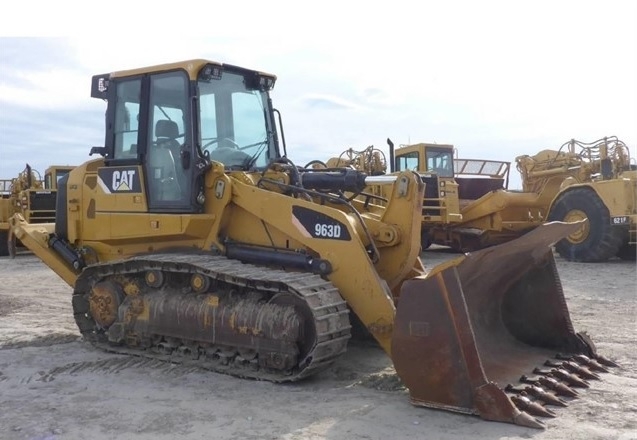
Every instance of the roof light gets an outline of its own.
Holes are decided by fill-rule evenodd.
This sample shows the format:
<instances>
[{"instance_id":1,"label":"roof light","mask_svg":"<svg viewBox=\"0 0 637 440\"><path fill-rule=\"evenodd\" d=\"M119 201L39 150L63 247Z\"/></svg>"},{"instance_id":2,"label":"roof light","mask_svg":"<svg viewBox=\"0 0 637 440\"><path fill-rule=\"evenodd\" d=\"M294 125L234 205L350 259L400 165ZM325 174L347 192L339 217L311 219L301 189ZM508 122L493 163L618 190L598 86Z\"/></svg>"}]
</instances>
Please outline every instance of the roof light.
<instances>
[{"instance_id":1,"label":"roof light","mask_svg":"<svg viewBox=\"0 0 637 440\"><path fill-rule=\"evenodd\" d=\"M91 97L103 99L106 99L110 80L110 74L101 74L99 75L95 75L92 77L91 92Z\"/></svg>"},{"instance_id":2,"label":"roof light","mask_svg":"<svg viewBox=\"0 0 637 440\"><path fill-rule=\"evenodd\" d=\"M249 89L256 90L268 91L273 89L275 83L276 77L266 75L256 72L254 72L252 76L246 76L245 80L246 85Z\"/></svg>"},{"instance_id":3,"label":"roof light","mask_svg":"<svg viewBox=\"0 0 637 440\"><path fill-rule=\"evenodd\" d=\"M221 67L216 65L210 64L206 64L200 71L198 75L198 80L208 82L212 80L217 80L221 79L222 75L222 71Z\"/></svg>"}]
</instances>

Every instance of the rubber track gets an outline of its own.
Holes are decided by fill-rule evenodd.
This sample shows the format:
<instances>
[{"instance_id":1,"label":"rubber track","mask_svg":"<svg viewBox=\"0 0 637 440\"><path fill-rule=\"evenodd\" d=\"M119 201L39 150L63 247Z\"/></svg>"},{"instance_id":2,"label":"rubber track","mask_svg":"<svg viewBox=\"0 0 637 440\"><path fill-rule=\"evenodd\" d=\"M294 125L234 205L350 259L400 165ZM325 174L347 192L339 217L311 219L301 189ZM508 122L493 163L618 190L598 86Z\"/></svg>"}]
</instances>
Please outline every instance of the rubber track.
<instances>
[{"instance_id":1,"label":"rubber track","mask_svg":"<svg viewBox=\"0 0 637 440\"><path fill-rule=\"evenodd\" d=\"M111 352L140 356L169 362L195 366L208 370L240 377L275 382L288 382L300 380L324 370L345 352L350 335L349 309L335 286L331 283L314 274L285 271L246 264L220 256L201 254L189 254L172 253L130 258L122 261L94 265L86 268L77 280L73 298L75 320L84 338L100 349ZM234 362L223 365L202 355L197 360L186 356L160 354L150 350L114 345L108 342L105 334L95 332L95 323L88 315L88 303L84 296L98 280L117 275L143 275L148 269L191 274L200 273L227 285L233 285L274 294L281 292L291 293L304 300L313 314L317 333L315 345L304 359L293 370L282 373L253 368L236 367Z\"/></svg>"}]
</instances>

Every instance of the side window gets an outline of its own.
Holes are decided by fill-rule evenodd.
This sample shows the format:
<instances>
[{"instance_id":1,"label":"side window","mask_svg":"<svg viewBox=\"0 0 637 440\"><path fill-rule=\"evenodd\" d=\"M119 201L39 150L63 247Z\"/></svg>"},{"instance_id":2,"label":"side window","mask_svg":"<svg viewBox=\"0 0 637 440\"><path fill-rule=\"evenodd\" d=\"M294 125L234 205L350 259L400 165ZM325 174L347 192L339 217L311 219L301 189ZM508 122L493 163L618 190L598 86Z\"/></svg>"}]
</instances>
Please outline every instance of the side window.
<instances>
[{"instance_id":1,"label":"side window","mask_svg":"<svg viewBox=\"0 0 637 440\"><path fill-rule=\"evenodd\" d=\"M139 127L139 103L141 87L141 79L121 82L117 86L117 101L115 115L115 123L114 132L115 136L114 149L114 159L128 159L137 157L137 146Z\"/></svg>"},{"instance_id":2,"label":"side window","mask_svg":"<svg viewBox=\"0 0 637 440\"><path fill-rule=\"evenodd\" d=\"M452 153L444 151L427 151L426 155L427 165L427 170L435 172L442 177L453 177L452 157Z\"/></svg>"},{"instance_id":3,"label":"side window","mask_svg":"<svg viewBox=\"0 0 637 440\"><path fill-rule=\"evenodd\" d=\"M418 171L419 165L418 160L419 162L418 152L408 153L403 155L396 158L396 167L397 171L409 170Z\"/></svg>"},{"instance_id":4,"label":"side window","mask_svg":"<svg viewBox=\"0 0 637 440\"><path fill-rule=\"evenodd\" d=\"M168 140L173 141L177 141L181 144L184 143L185 130L185 123L187 104L187 82L185 76L181 73L169 73L155 76L151 78L151 97L149 134L148 138L151 143L149 150L155 145L159 144Z\"/></svg>"}]
</instances>

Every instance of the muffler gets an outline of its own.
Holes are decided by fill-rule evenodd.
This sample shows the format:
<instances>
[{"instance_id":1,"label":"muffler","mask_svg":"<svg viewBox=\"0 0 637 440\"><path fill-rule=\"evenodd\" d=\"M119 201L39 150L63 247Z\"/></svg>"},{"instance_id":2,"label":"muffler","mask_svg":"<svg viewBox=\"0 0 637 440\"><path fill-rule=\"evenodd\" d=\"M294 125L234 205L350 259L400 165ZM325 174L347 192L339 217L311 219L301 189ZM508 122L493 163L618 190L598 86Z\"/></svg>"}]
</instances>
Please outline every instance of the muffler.
<instances>
[{"instance_id":1,"label":"muffler","mask_svg":"<svg viewBox=\"0 0 637 440\"><path fill-rule=\"evenodd\" d=\"M397 309L392 344L392 358L398 375L409 390L412 404L477 415L484 419L511 423L536 428L544 428L543 423L534 416L551 417L555 414L544 405L564 406L565 402L558 395L576 396L573 386L587 380L587 365L614 365L612 361L598 355L594 345L587 335L576 333L573 328L550 246L580 227L579 223L546 223L514 241L467 254L434 269L425 276L406 281L402 287Z\"/></svg>"}]
</instances>

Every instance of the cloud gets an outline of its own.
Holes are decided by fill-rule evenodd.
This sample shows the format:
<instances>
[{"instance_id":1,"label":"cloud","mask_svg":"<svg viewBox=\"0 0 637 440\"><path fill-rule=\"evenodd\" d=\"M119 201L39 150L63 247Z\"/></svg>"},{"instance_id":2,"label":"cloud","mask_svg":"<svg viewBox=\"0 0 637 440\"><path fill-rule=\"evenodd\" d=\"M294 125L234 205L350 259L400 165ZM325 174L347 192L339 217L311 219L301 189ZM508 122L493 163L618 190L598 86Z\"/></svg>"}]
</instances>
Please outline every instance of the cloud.
<instances>
[{"instance_id":1,"label":"cloud","mask_svg":"<svg viewBox=\"0 0 637 440\"><path fill-rule=\"evenodd\" d=\"M496 1L411 2L396 0L390 5L366 5L364 20L358 5L328 0L318 5L292 5L286 8L292 19L273 6L265 9L254 1L219 5L218 16L240 17L244 20L211 20L188 13L189 25L177 38L132 38L131 26L121 22L114 3L87 20L72 19L15 26L17 34L68 34L66 38L3 38L0 42L0 178L12 176L23 168L24 157L41 159L45 163L86 160L89 146L102 144L104 103L89 97L90 77L95 74L193 58L206 58L273 73L279 78L272 94L275 107L281 111L290 156L300 161L329 158L350 147L360 149L372 144L384 149L387 136L397 143L435 142L456 144L462 156L506 160L560 145L571 137L588 141L615 134L637 154L637 29L632 21L637 14L637 2L606 1L603 5L587 2L539 0L531 3ZM148 18L154 25L180 19L176 10L169 16ZM58 4L44 4L39 10L42 17L61 8ZM147 14L147 8L130 4L133 14ZM246 17L246 9L260 12ZM32 4L23 5L26 17ZM2 30L9 33L15 21ZM114 23L122 32L112 33Z\"/></svg>"},{"instance_id":2,"label":"cloud","mask_svg":"<svg viewBox=\"0 0 637 440\"><path fill-rule=\"evenodd\" d=\"M327 110L355 110L363 108L359 105L339 97L324 95L316 95L308 95L300 98L300 102L302 106L312 109Z\"/></svg>"},{"instance_id":3,"label":"cloud","mask_svg":"<svg viewBox=\"0 0 637 440\"><path fill-rule=\"evenodd\" d=\"M30 38L7 38L2 41L3 49L0 53L0 104L5 107L14 106L53 110L63 108L80 110L88 106L90 87L90 76L82 69L73 56L73 52L67 44L67 40L59 38L48 39Z\"/></svg>"},{"instance_id":4,"label":"cloud","mask_svg":"<svg viewBox=\"0 0 637 440\"><path fill-rule=\"evenodd\" d=\"M104 103L101 109L85 112L79 112L75 109L59 109L55 111L45 108L40 109L14 106L11 112L0 112L0 130L1 134L0 151L0 178L13 178L22 170L26 162L42 173L49 165L79 165L89 159L88 153L92 145L103 145L104 133Z\"/></svg>"}]
</instances>

